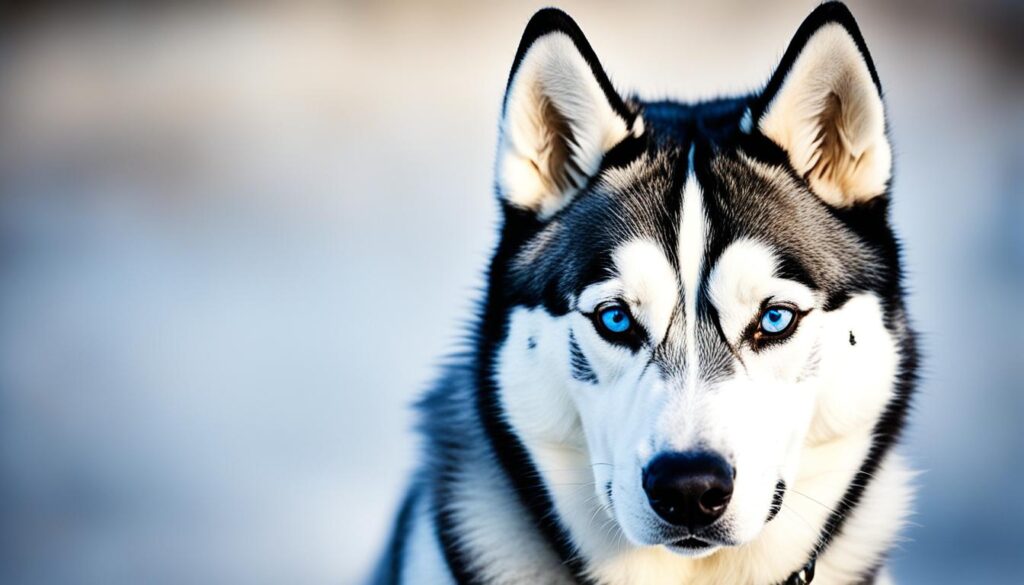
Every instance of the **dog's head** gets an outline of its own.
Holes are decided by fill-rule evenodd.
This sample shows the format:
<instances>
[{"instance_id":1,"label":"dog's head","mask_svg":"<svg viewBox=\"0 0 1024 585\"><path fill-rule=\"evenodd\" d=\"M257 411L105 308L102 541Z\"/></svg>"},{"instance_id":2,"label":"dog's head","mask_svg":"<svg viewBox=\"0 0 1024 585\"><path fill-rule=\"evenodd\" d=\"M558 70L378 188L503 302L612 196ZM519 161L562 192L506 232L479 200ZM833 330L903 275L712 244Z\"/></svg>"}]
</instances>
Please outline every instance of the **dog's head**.
<instances>
[{"instance_id":1,"label":"dog's head","mask_svg":"<svg viewBox=\"0 0 1024 585\"><path fill-rule=\"evenodd\" d=\"M560 11L542 10L529 23L514 62L503 106L495 181L505 214L502 238L491 269L489 307L502 307L489 366L508 422L529 447L551 445L588 456L595 490L590 493L611 515L629 540L638 545L664 545L692 557L751 541L779 510L786 487L800 474L802 448L854 432L869 432L891 398L895 361L894 313L901 310L898 255L887 217L891 157L878 78L854 20L841 4L821 6L801 27L767 88L757 94L690 106L622 97L616 92L577 25ZM556 470L558 462L544 461L539 467Z\"/></svg>"}]
</instances>

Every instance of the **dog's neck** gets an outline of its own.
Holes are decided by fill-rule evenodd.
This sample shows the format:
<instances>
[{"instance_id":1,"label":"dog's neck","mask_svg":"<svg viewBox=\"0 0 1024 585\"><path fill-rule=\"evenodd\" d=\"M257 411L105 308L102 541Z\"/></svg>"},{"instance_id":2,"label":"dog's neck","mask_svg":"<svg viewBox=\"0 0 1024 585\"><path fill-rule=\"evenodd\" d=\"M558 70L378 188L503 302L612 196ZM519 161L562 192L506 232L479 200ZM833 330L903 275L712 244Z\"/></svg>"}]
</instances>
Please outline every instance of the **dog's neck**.
<instances>
[{"instance_id":1,"label":"dog's neck","mask_svg":"<svg viewBox=\"0 0 1024 585\"><path fill-rule=\"evenodd\" d=\"M450 419L431 422L451 431L457 424L463 443L435 457L447 464L437 496L439 534L449 568L458 583L620 583L679 584L746 583L753 585L799 582L808 561L816 561L816 583L859 583L876 572L898 532L908 508L910 474L895 455L888 454L873 473L873 479L855 508L847 509L843 503L850 485L856 485L872 444L871 429L803 448L801 468L818 470L812 475L802 475L789 489L780 512L751 543L722 549L703 559L684 558L661 547L637 547L628 542L595 498L588 454L580 445L547 442L513 433L498 406L499 392L463 375L463 383L449 390L462 398L449 411ZM470 401L477 406L474 415L456 413Z\"/></svg>"}]
</instances>

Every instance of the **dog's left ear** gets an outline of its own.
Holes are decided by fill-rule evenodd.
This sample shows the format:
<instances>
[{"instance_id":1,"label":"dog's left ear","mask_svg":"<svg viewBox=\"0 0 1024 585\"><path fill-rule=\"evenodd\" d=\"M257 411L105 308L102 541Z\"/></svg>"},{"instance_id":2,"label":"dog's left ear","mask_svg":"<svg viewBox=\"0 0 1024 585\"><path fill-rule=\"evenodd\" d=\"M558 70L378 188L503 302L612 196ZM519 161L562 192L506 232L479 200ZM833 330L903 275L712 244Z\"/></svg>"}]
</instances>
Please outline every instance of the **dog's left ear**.
<instances>
[{"instance_id":1,"label":"dog's left ear","mask_svg":"<svg viewBox=\"0 0 1024 585\"><path fill-rule=\"evenodd\" d=\"M758 130L785 150L794 169L807 180L813 191L829 204L838 207L847 207L868 201L886 192L891 174L891 149L886 133L886 118L877 74L856 22L846 6L839 2L829 2L820 6L803 22L786 52L778 69L751 110L751 120Z\"/></svg>"},{"instance_id":2,"label":"dog's left ear","mask_svg":"<svg viewBox=\"0 0 1024 585\"><path fill-rule=\"evenodd\" d=\"M546 219L565 206L598 171L605 154L628 136L642 134L642 122L615 91L599 63L593 50L574 21L562 11L548 8L535 13L526 27L511 71L503 106L496 166L496 179L499 196L514 207L532 212L542 219Z\"/></svg>"}]
</instances>

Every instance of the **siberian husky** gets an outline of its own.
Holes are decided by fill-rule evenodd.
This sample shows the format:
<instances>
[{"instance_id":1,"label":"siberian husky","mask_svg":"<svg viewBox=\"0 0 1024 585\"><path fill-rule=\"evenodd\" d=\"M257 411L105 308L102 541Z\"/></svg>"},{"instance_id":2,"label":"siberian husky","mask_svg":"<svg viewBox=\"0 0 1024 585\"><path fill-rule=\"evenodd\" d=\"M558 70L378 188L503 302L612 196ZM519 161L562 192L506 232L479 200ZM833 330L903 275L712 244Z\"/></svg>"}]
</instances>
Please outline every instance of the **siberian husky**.
<instances>
[{"instance_id":1,"label":"siberian husky","mask_svg":"<svg viewBox=\"0 0 1024 585\"><path fill-rule=\"evenodd\" d=\"M904 304L899 247L888 219L892 157L879 79L857 24L843 3L822 4L803 22L766 87L751 94L696 103L645 100L617 93L577 24L558 9L542 9L528 23L512 65L501 114L495 185L503 219L469 353L456 359L420 404L423 456L374 579L380 584L714 584L747 585L887 583L886 556L909 512L911 472L894 452L914 385L917 355Z\"/></svg>"}]
</instances>

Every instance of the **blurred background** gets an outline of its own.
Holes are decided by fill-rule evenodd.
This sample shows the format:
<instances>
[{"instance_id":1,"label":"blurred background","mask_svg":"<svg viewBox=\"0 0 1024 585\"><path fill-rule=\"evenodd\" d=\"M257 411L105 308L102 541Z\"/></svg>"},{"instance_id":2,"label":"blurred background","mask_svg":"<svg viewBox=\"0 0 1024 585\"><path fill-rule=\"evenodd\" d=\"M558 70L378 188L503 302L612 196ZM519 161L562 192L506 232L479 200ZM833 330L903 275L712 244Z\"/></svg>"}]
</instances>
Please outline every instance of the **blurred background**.
<instances>
[{"instance_id":1,"label":"blurred background","mask_svg":"<svg viewBox=\"0 0 1024 585\"><path fill-rule=\"evenodd\" d=\"M495 236L491 174L498 108L521 28L540 3L393 2L130 7L130 2L92 8L4 7L0 33L0 582L13 584L354 583L366 574L381 546L417 450L409 404L427 385L461 334ZM904 450L922 471L918 513L893 561L902 583L1024 583L1024 310L1024 36L1024 7L1018 0L852 2L886 89L896 153L894 220L905 242L913 316L924 337L924 376ZM764 81L814 1L727 0L711 2L563 2L588 35L617 86L651 97L698 98L752 89Z\"/></svg>"}]
</instances>

